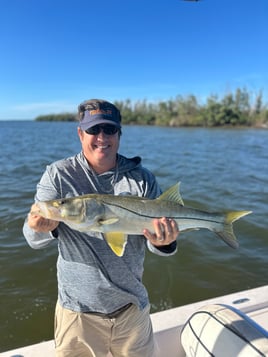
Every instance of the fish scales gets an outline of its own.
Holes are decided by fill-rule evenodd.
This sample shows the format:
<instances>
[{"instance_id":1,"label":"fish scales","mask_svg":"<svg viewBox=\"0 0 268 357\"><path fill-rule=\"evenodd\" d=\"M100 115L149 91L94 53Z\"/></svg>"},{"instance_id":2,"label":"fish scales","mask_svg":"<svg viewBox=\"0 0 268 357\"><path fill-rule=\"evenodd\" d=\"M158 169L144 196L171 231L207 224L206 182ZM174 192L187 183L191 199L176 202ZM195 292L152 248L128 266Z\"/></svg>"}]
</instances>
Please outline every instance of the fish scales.
<instances>
[{"instance_id":1,"label":"fish scales","mask_svg":"<svg viewBox=\"0 0 268 357\"><path fill-rule=\"evenodd\" d=\"M213 213L185 207L179 192L179 182L166 191L159 197L155 199L133 196L120 196L97 194L93 194L36 203L40 209L36 213L43 217L60 221L79 231L84 232L96 231L103 233L104 237L111 248L118 256L122 256L126 247L128 234L141 234L145 228L153 230L153 219L163 217L172 218L177 222L180 232L188 230L207 229L215 233L227 244L233 248L238 248L238 243L233 231L232 223L251 212L252 211L233 211L222 213Z\"/></svg>"}]
</instances>

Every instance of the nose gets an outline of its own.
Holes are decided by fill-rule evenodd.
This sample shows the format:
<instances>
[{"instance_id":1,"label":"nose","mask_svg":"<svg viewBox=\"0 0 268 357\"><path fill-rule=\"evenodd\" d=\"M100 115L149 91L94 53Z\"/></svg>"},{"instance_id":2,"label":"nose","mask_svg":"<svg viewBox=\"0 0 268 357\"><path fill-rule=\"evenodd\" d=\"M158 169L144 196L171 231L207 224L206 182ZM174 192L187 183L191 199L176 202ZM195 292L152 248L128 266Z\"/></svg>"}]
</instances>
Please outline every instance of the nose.
<instances>
[{"instance_id":1,"label":"nose","mask_svg":"<svg viewBox=\"0 0 268 357\"><path fill-rule=\"evenodd\" d=\"M97 136L97 139L101 139L101 141L104 137L105 139L107 135L105 134L102 128L101 128L100 132Z\"/></svg>"}]
</instances>

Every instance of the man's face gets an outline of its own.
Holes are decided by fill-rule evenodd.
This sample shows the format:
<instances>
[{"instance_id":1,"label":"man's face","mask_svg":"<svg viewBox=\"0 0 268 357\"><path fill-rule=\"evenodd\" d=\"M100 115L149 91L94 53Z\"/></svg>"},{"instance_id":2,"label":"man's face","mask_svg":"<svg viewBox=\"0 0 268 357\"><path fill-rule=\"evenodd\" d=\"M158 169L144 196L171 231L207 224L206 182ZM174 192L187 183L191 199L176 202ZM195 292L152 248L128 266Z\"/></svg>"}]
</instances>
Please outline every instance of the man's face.
<instances>
[{"instance_id":1,"label":"man's face","mask_svg":"<svg viewBox=\"0 0 268 357\"><path fill-rule=\"evenodd\" d=\"M89 163L92 167L97 173L102 173L115 167L116 163L116 155L118 151L119 147L119 142L120 140L119 131L112 135L106 135L102 129L97 135L89 134L79 128L78 129L78 133L81 143L83 152L85 156Z\"/></svg>"}]
</instances>

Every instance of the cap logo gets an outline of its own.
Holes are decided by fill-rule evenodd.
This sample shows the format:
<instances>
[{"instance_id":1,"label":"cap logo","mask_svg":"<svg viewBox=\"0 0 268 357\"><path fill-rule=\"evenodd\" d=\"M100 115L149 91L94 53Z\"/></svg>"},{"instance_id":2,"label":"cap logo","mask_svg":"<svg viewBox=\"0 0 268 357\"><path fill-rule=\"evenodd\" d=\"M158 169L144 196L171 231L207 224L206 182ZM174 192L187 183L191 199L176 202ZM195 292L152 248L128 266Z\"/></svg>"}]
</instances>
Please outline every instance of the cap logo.
<instances>
[{"instance_id":1,"label":"cap logo","mask_svg":"<svg viewBox=\"0 0 268 357\"><path fill-rule=\"evenodd\" d=\"M82 130L86 130L96 125L107 123L113 125L118 126L116 127L121 128L120 124L121 118L120 111L112 104L108 102L99 100L93 100L81 103L78 108L78 112L80 121L80 127Z\"/></svg>"},{"instance_id":2,"label":"cap logo","mask_svg":"<svg viewBox=\"0 0 268 357\"><path fill-rule=\"evenodd\" d=\"M106 109L108 110L98 109L94 109L96 110L91 110L90 109L89 114L93 116L93 115L102 114L110 116L112 116L112 110Z\"/></svg>"}]
</instances>

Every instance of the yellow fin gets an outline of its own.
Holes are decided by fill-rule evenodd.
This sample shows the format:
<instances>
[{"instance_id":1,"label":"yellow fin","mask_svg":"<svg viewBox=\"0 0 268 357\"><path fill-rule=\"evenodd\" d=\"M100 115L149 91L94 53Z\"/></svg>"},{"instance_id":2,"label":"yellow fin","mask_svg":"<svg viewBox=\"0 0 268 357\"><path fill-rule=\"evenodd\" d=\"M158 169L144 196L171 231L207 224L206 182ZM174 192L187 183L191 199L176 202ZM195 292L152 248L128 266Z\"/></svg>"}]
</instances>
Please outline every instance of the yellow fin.
<instances>
[{"instance_id":1,"label":"yellow fin","mask_svg":"<svg viewBox=\"0 0 268 357\"><path fill-rule=\"evenodd\" d=\"M226 214L225 222L228 224L230 224L242 217L251 213L253 212L251 211L231 211Z\"/></svg>"},{"instance_id":2,"label":"yellow fin","mask_svg":"<svg viewBox=\"0 0 268 357\"><path fill-rule=\"evenodd\" d=\"M180 205L184 205L184 203L182 197L181 198L179 187L180 189L180 182L178 182L178 183L174 185L167 190L161 195L157 198L158 200L173 201L179 203Z\"/></svg>"},{"instance_id":3,"label":"yellow fin","mask_svg":"<svg viewBox=\"0 0 268 357\"><path fill-rule=\"evenodd\" d=\"M127 235L123 233L119 232L108 232L110 233L105 233L104 236L107 242L112 250L117 256L122 257L124 253L125 247L127 243Z\"/></svg>"},{"instance_id":4,"label":"yellow fin","mask_svg":"<svg viewBox=\"0 0 268 357\"><path fill-rule=\"evenodd\" d=\"M239 244L234 234L233 229L232 223L239 219L240 218L248 214L253 213L250 211L232 211L225 214L225 222L221 231L215 231L218 235L224 242L230 246L235 249L239 247Z\"/></svg>"}]
</instances>

